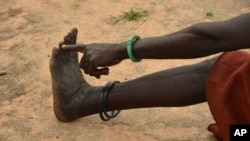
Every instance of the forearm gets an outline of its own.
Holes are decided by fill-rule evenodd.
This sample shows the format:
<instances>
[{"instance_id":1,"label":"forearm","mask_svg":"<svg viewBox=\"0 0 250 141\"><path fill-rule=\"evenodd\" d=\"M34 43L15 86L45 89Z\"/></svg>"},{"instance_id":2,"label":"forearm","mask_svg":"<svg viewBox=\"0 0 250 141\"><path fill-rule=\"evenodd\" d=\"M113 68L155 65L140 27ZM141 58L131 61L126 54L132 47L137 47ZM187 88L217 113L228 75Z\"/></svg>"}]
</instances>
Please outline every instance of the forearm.
<instances>
[{"instance_id":1,"label":"forearm","mask_svg":"<svg viewBox=\"0 0 250 141\"><path fill-rule=\"evenodd\" d=\"M217 53L222 51L224 51L220 49L219 44L217 40L205 37L199 36L195 34L188 32L181 32L176 34L168 35L157 37L145 38L147 39L136 41L133 47L133 49L134 53L137 58L150 59L184 59L201 57Z\"/></svg>"},{"instance_id":2,"label":"forearm","mask_svg":"<svg viewBox=\"0 0 250 141\"><path fill-rule=\"evenodd\" d=\"M224 51L219 46L220 44L218 40L211 38L204 37L196 35L191 32L179 32L179 33L167 35L156 37L152 37L146 38L136 41L133 45L133 51L135 58L150 59L184 59L201 57L206 56ZM122 46L126 45L122 43L124 45L120 45Z\"/></svg>"},{"instance_id":3,"label":"forearm","mask_svg":"<svg viewBox=\"0 0 250 141\"><path fill-rule=\"evenodd\" d=\"M202 57L218 53L223 52L241 49L249 48L250 44L250 36L249 38L250 28L247 26L250 22L250 15L244 15L227 21L206 23L201 23L193 25L187 28L171 34L162 36L145 38L137 41L132 45L133 53L136 58L149 59L184 59ZM129 58L126 52L126 43L122 43L120 46L124 52L123 59Z\"/></svg>"}]
</instances>

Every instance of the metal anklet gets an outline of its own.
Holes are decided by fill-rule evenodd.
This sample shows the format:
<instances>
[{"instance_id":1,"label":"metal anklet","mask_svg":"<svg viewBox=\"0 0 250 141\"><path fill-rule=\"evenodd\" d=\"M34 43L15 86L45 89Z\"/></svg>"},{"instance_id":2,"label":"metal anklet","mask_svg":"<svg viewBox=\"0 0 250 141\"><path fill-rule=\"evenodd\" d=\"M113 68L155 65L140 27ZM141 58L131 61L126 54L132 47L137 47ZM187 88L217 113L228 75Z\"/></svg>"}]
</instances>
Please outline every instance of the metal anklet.
<instances>
[{"instance_id":1,"label":"metal anklet","mask_svg":"<svg viewBox=\"0 0 250 141\"><path fill-rule=\"evenodd\" d=\"M111 90L115 83L120 83L117 81L113 81L115 82L108 82L104 87L102 90L101 97L100 95L99 108L99 114L100 118L104 121L107 121L111 119L112 118L114 118L119 114L120 110L117 110L111 111L108 113L106 109L106 104L107 106L106 102L107 96L110 90Z\"/></svg>"}]
</instances>

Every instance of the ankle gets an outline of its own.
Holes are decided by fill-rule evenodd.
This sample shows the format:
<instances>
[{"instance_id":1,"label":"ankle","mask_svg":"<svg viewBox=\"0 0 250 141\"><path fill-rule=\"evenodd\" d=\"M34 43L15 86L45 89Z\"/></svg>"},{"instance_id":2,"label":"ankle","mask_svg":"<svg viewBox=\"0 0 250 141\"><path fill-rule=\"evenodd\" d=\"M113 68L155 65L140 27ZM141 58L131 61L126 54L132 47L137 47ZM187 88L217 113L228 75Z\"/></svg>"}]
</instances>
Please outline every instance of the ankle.
<instances>
[{"instance_id":1,"label":"ankle","mask_svg":"<svg viewBox=\"0 0 250 141\"><path fill-rule=\"evenodd\" d=\"M75 120L79 118L98 113L98 102L100 95L102 87L94 87L87 85L84 84L80 86L75 88L68 97L62 100L60 100L62 102L58 103L54 103L54 112L58 120L65 122L70 122ZM54 100L54 101L58 101L59 100Z\"/></svg>"}]
</instances>

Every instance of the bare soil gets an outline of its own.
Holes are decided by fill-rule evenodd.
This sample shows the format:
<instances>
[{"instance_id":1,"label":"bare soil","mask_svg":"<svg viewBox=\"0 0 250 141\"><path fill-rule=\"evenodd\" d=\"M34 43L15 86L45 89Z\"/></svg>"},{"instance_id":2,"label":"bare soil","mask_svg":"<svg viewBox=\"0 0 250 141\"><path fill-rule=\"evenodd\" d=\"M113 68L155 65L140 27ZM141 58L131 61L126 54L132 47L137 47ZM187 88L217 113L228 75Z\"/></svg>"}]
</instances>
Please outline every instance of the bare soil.
<instances>
[{"instance_id":1,"label":"bare soil","mask_svg":"<svg viewBox=\"0 0 250 141\"><path fill-rule=\"evenodd\" d=\"M186 107L178 108L158 108L125 110L115 119L108 122L102 122L97 114L83 118L71 123L63 123L58 121L55 117L53 112L51 82L49 68L49 62L52 48L56 46L66 33L73 27L79 28L79 42L84 43L105 42L105 43L126 41L131 34L138 34L143 38L153 36L157 36L170 33L198 22L224 20L250 11L250 0L194 0L190 1L186 0L138 0L134 1L122 0L74 0L70 1L54 0L0 0L0 19L0 141L109 141L113 140L128 141L164 141L168 140L175 141L190 140L215 141L213 135L206 130L207 125L213 122L207 103L204 103ZM122 81L132 80L132 79L161 70L174 67L198 62L207 58L199 58L201 59L179 60L144 60L139 63L133 63L129 60L125 60L120 64L111 68L111 74L98 80L88 76L85 78L93 85L102 85L109 81L117 80ZM143 21L135 22L121 22L115 25L111 25L111 17L120 15L123 11L127 11L131 8L152 8L153 10L149 17ZM214 11L214 16L208 18L205 14L209 11Z\"/></svg>"}]
</instances>

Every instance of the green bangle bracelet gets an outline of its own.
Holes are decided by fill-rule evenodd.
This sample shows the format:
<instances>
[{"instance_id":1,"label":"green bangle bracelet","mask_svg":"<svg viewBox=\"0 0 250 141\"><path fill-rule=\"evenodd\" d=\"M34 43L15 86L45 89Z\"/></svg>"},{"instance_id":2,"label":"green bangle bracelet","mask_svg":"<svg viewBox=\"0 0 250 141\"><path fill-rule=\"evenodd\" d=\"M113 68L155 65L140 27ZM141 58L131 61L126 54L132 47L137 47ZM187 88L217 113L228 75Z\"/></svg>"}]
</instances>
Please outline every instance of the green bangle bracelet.
<instances>
[{"instance_id":1,"label":"green bangle bracelet","mask_svg":"<svg viewBox=\"0 0 250 141\"><path fill-rule=\"evenodd\" d=\"M142 60L140 59L135 58L132 50L132 46L134 42L142 38L138 37L140 36L134 35L130 37L127 44L127 51L128 57L134 62L138 62Z\"/></svg>"}]
</instances>

